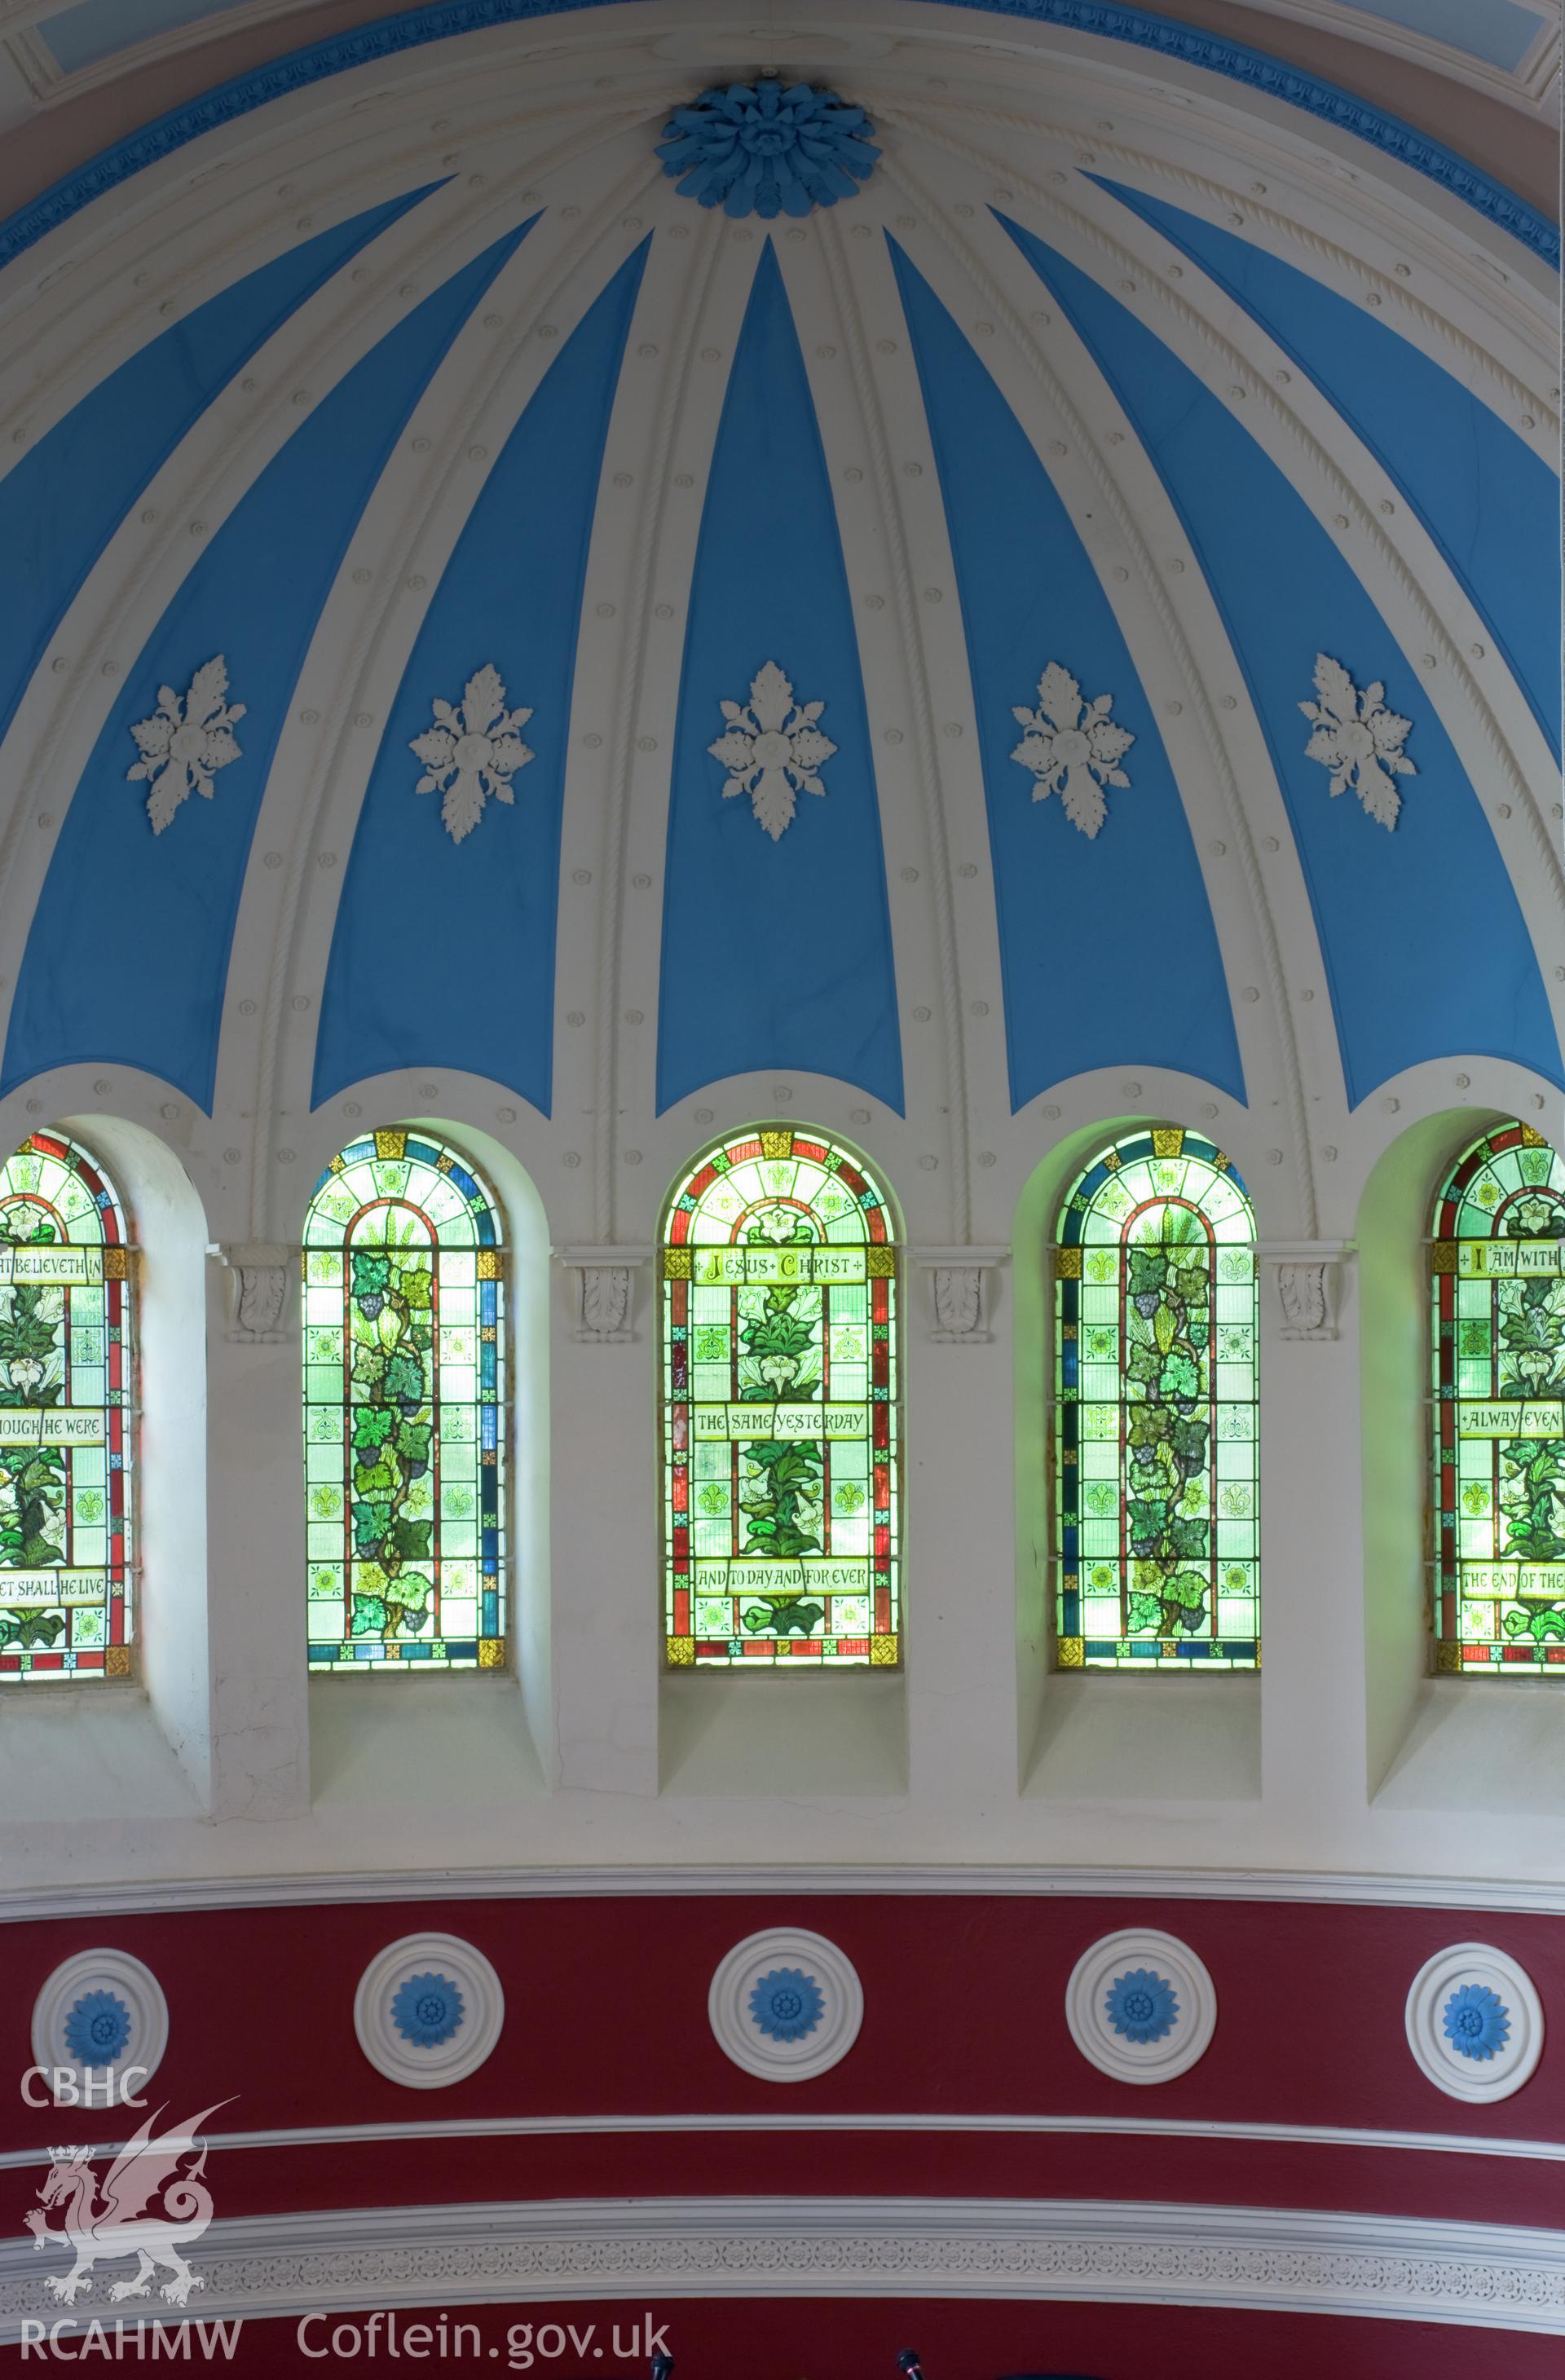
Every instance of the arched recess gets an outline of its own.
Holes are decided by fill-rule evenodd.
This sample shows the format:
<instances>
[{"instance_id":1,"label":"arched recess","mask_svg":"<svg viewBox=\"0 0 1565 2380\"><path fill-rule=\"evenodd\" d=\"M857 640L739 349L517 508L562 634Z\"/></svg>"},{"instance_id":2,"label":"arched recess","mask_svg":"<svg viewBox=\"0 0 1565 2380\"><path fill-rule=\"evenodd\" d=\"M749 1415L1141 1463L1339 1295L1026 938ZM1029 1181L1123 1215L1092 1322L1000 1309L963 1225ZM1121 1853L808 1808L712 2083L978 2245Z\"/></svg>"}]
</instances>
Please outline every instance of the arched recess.
<instances>
[{"instance_id":1,"label":"arched recess","mask_svg":"<svg viewBox=\"0 0 1565 2380\"><path fill-rule=\"evenodd\" d=\"M150 1131L119 1116L67 1114L42 1127L42 1137L75 1144L116 1194L125 1222L127 1276L136 1288L134 1366L127 1379L127 1441L136 1459L132 1494L133 1638L124 1685L140 1692L84 1691L75 1724L113 1765L118 1812L167 1811L207 1803L212 1787L213 1730L207 1533L207 1220L202 1203L178 1157ZM0 1780L9 1813L55 1820L69 1815L78 1779L90 1803L82 1814L103 1817L99 1762L41 1756L41 1742L30 1730ZM53 1699L30 1694L28 1703L42 1714Z\"/></svg>"},{"instance_id":2,"label":"arched recess","mask_svg":"<svg viewBox=\"0 0 1565 2380\"><path fill-rule=\"evenodd\" d=\"M896 1668L901 1661L901 1436L897 1219L874 1171L845 1147L809 1127L779 1123L739 1132L709 1150L681 1176L665 1210L660 1257L665 1647L670 1669Z\"/></svg>"},{"instance_id":3,"label":"arched recess","mask_svg":"<svg viewBox=\"0 0 1565 2380\"><path fill-rule=\"evenodd\" d=\"M1431 1346L1434 1397L1433 1614L1437 1669L1468 1678L1492 1676L1505 1670L1565 1678L1565 1160L1535 1128L1509 1120L1470 1143L1440 1185L1433 1218Z\"/></svg>"},{"instance_id":4,"label":"arched recess","mask_svg":"<svg viewBox=\"0 0 1565 2380\"><path fill-rule=\"evenodd\" d=\"M443 1812L468 1804L475 1793L520 1801L540 1791L553 1748L549 1509L550 1446L550 1227L534 1178L512 1149L463 1117L397 1114L394 1085L374 1078L350 1087L354 1101L376 1123L358 1141L391 1133L445 1152L486 1192L502 1220L506 1341L500 1344L508 1386L497 1407L497 1451L504 1452L507 1623L503 1666L455 1668L427 1659L409 1664L399 1691L354 1693L326 1664L305 1663L297 1596L291 1598L293 1641L310 1674L309 1732L311 1791L317 1804L336 1806L382 1801L386 1794L416 1794L426 1810ZM307 1302L301 1316L301 1342L309 1325Z\"/></svg>"},{"instance_id":5,"label":"arched recess","mask_svg":"<svg viewBox=\"0 0 1565 2380\"><path fill-rule=\"evenodd\" d=\"M1514 1116L1486 1105L1446 1110L1417 1121L1385 1150L1365 1186L1357 1220L1363 1438L1367 1787L1378 1808L1557 1817L1565 1813L1565 1760L1552 1682L1541 1677L1547 1664L1499 1663L1482 1691L1439 1667L1434 1626L1439 1511L1431 1488L1438 1449L1438 1350L1434 1234L1441 1189L1481 1138L1519 1130Z\"/></svg>"},{"instance_id":6,"label":"arched recess","mask_svg":"<svg viewBox=\"0 0 1565 2380\"><path fill-rule=\"evenodd\" d=\"M1054 1273L1056 1657L1062 1668L1175 1669L1191 1662L1250 1669L1259 1664L1258 1330L1254 1210L1231 1160L1208 1139L1177 1126L1153 1125L1103 1147L1074 1182L1057 1218Z\"/></svg>"},{"instance_id":7,"label":"arched recess","mask_svg":"<svg viewBox=\"0 0 1565 2380\"><path fill-rule=\"evenodd\" d=\"M1165 1662L1061 1663L1058 1625L1063 1545L1057 1367L1060 1231L1071 1199L1108 1154L1171 1128L1162 1119L1110 1114L1067 1135L1041 1159L1021 1194L1013 1225L1017 1667L1019 1782L1025 1795L1050 1801L1153 1799L1207 1803L1252 1803L1261 1795L1261 1679L1258 1668L1172 1657ZM1182 1682L1178 1692L1147 1691L1147 1673L1177 1664ZM1207 1086L1191 1084L1191 1107L1206 1100ZM1181 1135L1195 1147L1216 1148L1193 1133Z\"/></svg>"},{"instance_id":8,"label":"arched recess","mask_svg":"<svg viewBox=\"0 0 1565 2380\"><path fill-rule=\"evenodd\" d=\"M406 1675L420 1667L499 1670L507 1667L510 1572L507 1540L509 1462L505 1215L495 1194L455 1148L418 1131L395 1126L359 1135L334 1158L317 1184L305 1221L303 1265L303 1364L310 1669Z\"/></svg>"},{"instance_id":9,"label":"arched recess","mask_svg":"<svg viewBox=\"0 0 1565 2380\"><path fill-rule=\"evenodd\" d=\"M134 1673L138 1634L137 1293L131 1233L117 1186L94 1153L58 1129L34 1131L0 1166L0 1686L127 1679Z\"/></svg>"}]
</instances>

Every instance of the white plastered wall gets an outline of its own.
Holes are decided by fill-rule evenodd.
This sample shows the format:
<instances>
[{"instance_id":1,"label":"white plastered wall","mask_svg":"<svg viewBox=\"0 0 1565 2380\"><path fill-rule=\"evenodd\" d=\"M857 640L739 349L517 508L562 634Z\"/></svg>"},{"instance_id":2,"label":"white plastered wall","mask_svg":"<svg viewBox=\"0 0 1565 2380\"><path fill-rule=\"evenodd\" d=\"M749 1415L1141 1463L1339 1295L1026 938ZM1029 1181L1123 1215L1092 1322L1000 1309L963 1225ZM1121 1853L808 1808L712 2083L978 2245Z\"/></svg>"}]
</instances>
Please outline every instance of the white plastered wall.
<instances>
[{"instance_id":1,"label":"white plastered wall","mask_svg":"<svg viewBox=\"0 0 1565 2380\"><path fill-rule=\"evenodd\" d=\"M81 590L0 752L12 796L0 832L0 941L20 949L54 840L37 786L75 781L150 618L290 428L416 298L541 201L546 211L433 379L356 534L306 660L263 805L233 950L212 1118L124 1065L66 1067L0 1101L0 1138L64 1116L122 1177L147 1246L149 1416L191 1440L206 1393L206 1463L185 1461L173 1501L147 1473L147 1690L133 1775L110 1695L0 1705L0 1743L20 1782L1 1823L11 1878L513 1872L528 1867L940 1869L1448 1878L1493 1876L1499 1808L1509 1876L1565 1892L1554 1779L1565 1710L1546 1687L1427 1682L1423 1666L1421 1246L1435 1178L1465 1137L1499 1111L1549 1125L1559 1095L1522 1068L1456 1051L1347 1111L1313 922L1257 721L1157 479L1008 242L979 244L985 208L1025 203L1082 263L1140 282L1128 296L1330 516L1473 773L1560 1000L1557 782L1530 714L1406 510L1387 516L1378 470L1256 330L1083 177L1094 166L1166 192L1378 307L1547 454L1555 434L1551 300L1535 263L1436 188L1291 111L1112 43L947 12L864 4L780 35L780 63L853 87L885 135L868 238L843 208L778 239L837 504L876 752L909 1101L901 1117L831 1077L764 1072L716 1083L658 1115L653 1088L669 749L705 473L758 236L692 209L650 164L648 130L695 79L758 64L736 19L652 5L464 37L299 92L165 162L56 233L1 280L0 458L38 433L147 333L302 235L423 179L447 184L282 330L173 455ZM910 1249L999 1248L983 1342L938 1343L919 1268L905 1283L907 1666L896 1679L667 1680L660 1672L652 1244L667 1184L716 1135L780 1114L864 1147L902 1203ZM649 229L655 233L610 430L588 570L562 838L553 1114L453 1067L388 1074L309 1108L313 1044L343 868L378 738L430 595L512 419L593 298ZM953 311L1055 473L1167 736L1208 887L1253 1099L1140 1064L1071 1076L1009 1113L999 951L973 701L933 458L879 225L885 221ZM1353 1243L1335 1340L1285 1341L1275 1294L1263 1308L1265 1670L1254 1679L1077 1680L1048 1669L1048 1244L1056 1197L1091 1146L1136 1120L1183 1122L1220 1140L1251 1186L1264 1242ZM196 1245L297 1241L309 1183L357 1130L423 1118L472 1154L505 1200L513 1240L514 1578L521 1679L304 1682L297 1346L231 1338L231 1279ZM631 1268L630 1337L601 1345L578 1338L568 1251L610 1247ZM25 1786L69 1769L69 1797ZM205 1375L190 1317L205 1299Z\"/></svg>"}]
</instances>

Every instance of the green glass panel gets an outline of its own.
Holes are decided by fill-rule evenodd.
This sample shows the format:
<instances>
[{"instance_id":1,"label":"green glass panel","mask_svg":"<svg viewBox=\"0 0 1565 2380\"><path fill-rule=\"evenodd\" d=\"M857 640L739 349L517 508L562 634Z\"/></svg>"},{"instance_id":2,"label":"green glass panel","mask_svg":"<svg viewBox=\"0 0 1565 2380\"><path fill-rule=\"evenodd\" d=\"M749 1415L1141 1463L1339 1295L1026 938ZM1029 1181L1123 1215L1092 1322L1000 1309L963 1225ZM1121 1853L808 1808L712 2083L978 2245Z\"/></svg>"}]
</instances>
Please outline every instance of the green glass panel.
<instances>
[{"instance_id":1,"label":"green glass panel","mask_svg":"<svg viewBox=\"0 0 1565 2380\"><path fill-rule=\"evenodd\" d=\"M1062 1666L1137 1672L1249 1669L1259 1664L1256 1449L1256 1298L1253 1215L1246 1191L1223 1153L1196 1135L1162 1127L1127 1135L1084 1167L1062 1203L1055 1259L1054 1597L1057 1656Z\"/></svg>"},{"instance_id":2,"label":"green glass panel","mask_svg":"<svg viewBox=\"0 0 1565 2380\"><path fill-rule=\"evenodd\" d=\"M346 1148L318 1183L305 1227L304 1410L310 1668L357 1675L503 1666L506 1636L505 1301L500 1208L464 1156L417 1130L368 1135Z\"/></svg>"},{"instance_id":3,"label":"green glass panel","mask_svg":"<svg viewBox=\"0 0 1565 2380\"><path fill-rule=\"evenodd\" d=\"M665 1636L671 1666L729 1669L895 1667L900 1659L900 1402L895 1223L884 1193L858 1158L805 1127L766 1126L734 1136L691 1167L672 1196L660 1248Z\"/></svg>"},{"instance_id":4,"label":"green glass panel","mask_svg":"<svg viewBox=\"0 0 1565 2380\"><path fill-rule=\"evenodd\" d=\"M1565 1160L1532 1128L1511 1122L1493 1129L1464 1149L1437 1199L1433 1235L1431 1374L1433 1402L1433 1621L1438 1668L1464 1676L1565 1675Z\"/></svg>"}]
</instances>

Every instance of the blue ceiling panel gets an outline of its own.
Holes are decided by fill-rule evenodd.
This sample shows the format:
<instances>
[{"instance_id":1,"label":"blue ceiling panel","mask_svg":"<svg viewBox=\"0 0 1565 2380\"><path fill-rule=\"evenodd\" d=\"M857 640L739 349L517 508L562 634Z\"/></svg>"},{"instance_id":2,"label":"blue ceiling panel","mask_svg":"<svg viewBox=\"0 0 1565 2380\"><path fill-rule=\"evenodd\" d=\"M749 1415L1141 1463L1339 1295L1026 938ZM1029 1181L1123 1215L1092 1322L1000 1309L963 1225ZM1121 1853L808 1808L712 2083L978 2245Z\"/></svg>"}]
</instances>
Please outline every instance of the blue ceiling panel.
<instances>
[{"instance_id":1,"label":"blue ceiling panel","mask_svg":"<svg viewBox=\"0 0 1565 2380\"><path fill-rule=\"evenodd\" d=\"M364 246L439 185L432 184L352 217L297 246L223 290L127 358L59 421L0 483L0 735L4 734L39 660L92 566L139 496L213 397L296 310Z\"/></svg>"},{"instance_id":2,"label":"blue ceiling panel","mask_svg":"<svg viewBox=\"0 0 1565 2380\"><path fill-rule=\"evenodd\" d=\"M1355 1106L1390 1076L1423 1061L1461 1053L1512 1060L1560 1083L1560 1056L1533 945L1487 819L1430 701L1360 582L1302 497L1218 398L1117 299L1032 235L999 218L1073 321L1152 456L1219 609L1268 741L1294 832L1329 981L1348 1096ZM1389 707L1414 722L1405 748L1418 773L1401 780L1401 813L1392 832L1368 816L1351 792L1332 799L1327 768L1305 756L1310 729L1300 714L1320 651L1342 662L1359 686L1383 680Z\"/></svg>"},{"instance_id":3,"label":"blue ceiling panel","mask_svg":"<svg viewBox=\"0 0 1565 2380\"><path fill-rule=\"evenodd\" d=\"M518 419L454 551L408 662L360 811L327 974L315 1075L315 1105L357 1078L409 1065L467 1069L507 1085L545 1112L550 1111L560 825L580 606L604 443L649 236L596 300ZM519 732L535 757L514 773L510 806L489 799L476 826L455 841L443 825L441 790L415 794L421 769L408 743L431 726L433 698L459 704L466 683L486 663L500 671L508 708L532 709ZM387 920L397 916L417 883L419 949L447 954L447 965L388 963ZM470 961L482 954L481 992L476 993Z\"/></svg>"},{"instance_id":4,"label":"blue ceiling panel","mask_svg":"<svg viewBox=\"0 0 1565 2380\"><path fill-rule=\"evenodd\" d=\"M1376 457L1425 528L1486 625L1558 758L1560 747L1559 479L1543 459L1479 397L1378 318L1244 238L1127 188L1103 180L1105 188L1177 245L1251 314L1317 385Z\"/></svg>"},{"instance_id":5,"label":"blue ceiling panel","mask_svg":"<svg viewBox=\"0 0 1565 2380\"><path fill-rule=\"evenodd\" d=\"M293 687L341 559L399 432L456 333L523 235L514 230L438 288L351 370L280 450L208 544L152 632L109 716L70 800L31 926L13 1005L2 1088L52 1066L87 1060L124 1062L161 1076L210 1111L229 949L260 804ZM249 707L237 733L241 755L214 776L212 798L188 798L161 834L149 822L146 784L126 782L137 751L131 728L155 712L164 683L182 696L196 672L219 652L226 658L231 698Z\"/></svg>"},{"instance_id":6,"label":"blue ceiling panel","mask_svg":"<svg viewBox=\"0 0 1565 2380\"><path fill-rule=\"evenodd\" d=\"M1166 1066L1202 1077L1244 1100L1242 1066L1217 935L1178 787L1115 615L1052 482L998 387L928 285L893 240L890 244L913 341L941 485L961 597L985 780L1003 978L1012 1103L1017 1109L1067 1074L1120 1063ZM1020 733L1012 706L1035 706L1038 676L1050 661L1063 664L1087 698L1111 692L1113 720L1136 738L1121 764L1131 788L1105 788L1107 817L1090 839L1067 818L1060 793L1035 802L1036 778L1011 757ZM1155 1000L1141 971L1114 962L1112 920L1164 918L1169 964L1159 968Z\"/></svg>"},{"instance_id":7,"label":"blue ceiling panel","mask_svg":"<svg viewBox=\"0 0 1565 2380\"><path fill-rule=\"evenodd\" d=\"M724 401L701 522L676 722L667 849L658 1064L659 1111L712 1081L754 1069L807 1069L854 1083L901 1112L903 1079L893 963L875 775L852 609L832 498L809 385L770 239L759 261ZM724 703L747 707L753 681L770 662L785 673L799 705L821 703L818 730L838 747L819 771L824 795L798 791L794 819L774 839L708 747L725 732Z\"/></svg>"}]
</instances>

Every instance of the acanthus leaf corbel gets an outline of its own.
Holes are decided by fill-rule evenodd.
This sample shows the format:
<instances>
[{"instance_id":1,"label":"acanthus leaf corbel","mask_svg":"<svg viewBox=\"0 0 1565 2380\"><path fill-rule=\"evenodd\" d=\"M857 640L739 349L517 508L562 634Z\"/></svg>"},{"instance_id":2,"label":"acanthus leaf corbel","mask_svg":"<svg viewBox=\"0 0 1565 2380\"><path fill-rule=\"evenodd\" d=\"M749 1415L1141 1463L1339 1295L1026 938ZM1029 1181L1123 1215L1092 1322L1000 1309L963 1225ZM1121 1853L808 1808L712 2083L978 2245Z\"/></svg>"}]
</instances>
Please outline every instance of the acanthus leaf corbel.
<instances>
[{"instance_id":1,"label":"acanthus leaf corbel","mask_svg":"<svg viewBox=\"0 0 1565 2380\"><path fill-rule=\"evenodd\" d=\"M1353 1242L1258 1243L1255 1252L1264 1272L1271 1279L1280 1319L1278 1336L1286 1341L1325 1342L1337 1340L1346 1269L1357 1252Z\"/></svg>"},{"instance_id":2,"label":"acanthus leaf corbel","mask_svg":"<svg viewBox=\"0 0 1565 2380\"><path fill-rule=\"evenodd\" d=\"M226 1270L231 1324L226 1335L235 1344L280 1345L291 1336L295 1289L297 1283L302 1252L297 1244L229 1242L215 1244L208 1250Z\"/></svg>"},{"instance_id":3,"label":"acanthus leaf corbel","mask_svg":"<svg viewBox=\"0 0 1565 2380\"><path fill-rule=\"evenodd\" d=\"M650 1250L645 1247L615 1246L612 1247L569 1247L553 1250L554 1258L574 1277L572 1337L577 1343L603 1345L633 1342L635 1336L635 1276L649 1259Z\"/></svg>"},{"instance_id":4,"label":"acanthus leaf corbel","mask_svg":"<svg viewBox=\"0 0 1565 2380\"><path fill-rule=\"evenodd\" d=\"M988 1276L1009 1259L1009 1249L994 1246L917 1249L914 1253L916 1262L928 1276L934 1328L928 1333L932 1343L981 1344L990 1342L991 1293Z\"/></svg>"}]
</instances>

